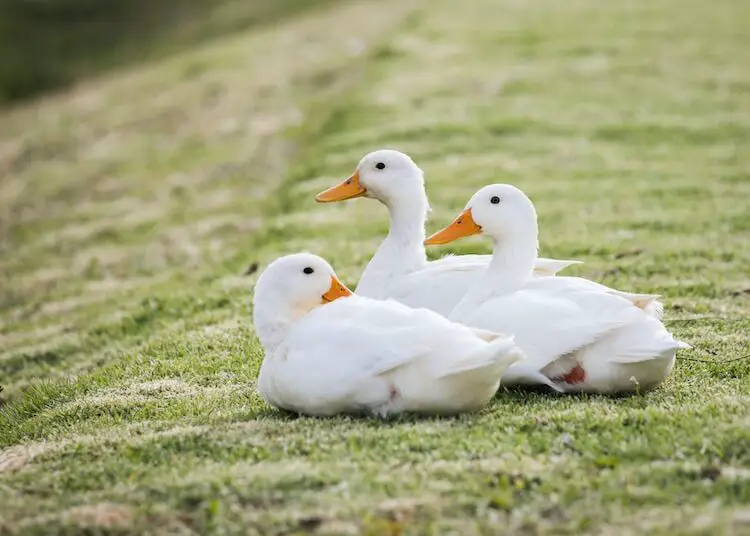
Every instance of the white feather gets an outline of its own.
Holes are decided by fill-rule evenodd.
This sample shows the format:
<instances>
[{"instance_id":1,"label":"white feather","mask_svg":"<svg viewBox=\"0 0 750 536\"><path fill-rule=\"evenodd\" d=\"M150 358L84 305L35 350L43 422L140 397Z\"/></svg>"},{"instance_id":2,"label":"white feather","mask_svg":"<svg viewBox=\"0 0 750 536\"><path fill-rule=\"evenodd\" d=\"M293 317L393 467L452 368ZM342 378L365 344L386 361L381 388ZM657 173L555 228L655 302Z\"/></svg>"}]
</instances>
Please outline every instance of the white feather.
<instances>
[{"instance_id":1,"label":"white feather","mask_svg":"<svg viewBox=\"0 0 750 536\"><path fill-rule=\"evenodd\" d=\"M662 307L655 295L621 292L581 278L571 277L533 277L531 272L536 254L537 233L536 214L530 200L520 190L507 185L491 185L480 190L468 204L473 220L496 243L491 265L448 317L476 328L514 334L516 342L528 357L524 362L510 369L503 377L503 385L546 384L560 391L580 391L610 393L648 389L660 383L671 372L676 351L685 345L672 337L660 321ZM576 377L569 375L575 370L580 370ZM503 200L498 203L490 202L495 198Z\"/></svg>"},{"instance_id":2,"label":"white feather","mask_svg":"<svg viewBox=\"0 0 750 536\"><path fill-rule=\"evenodd\" d=\"M453 322L429 310L410 308L393 300L383 301L353 296L315 307L301 313L284 314L297 308L284 305L284 300L298 299L284 288L268 291L274 278L264 273L258 283L254 310L256 329L266 351L258 380L259 392L269 404L292 411L312 415L369 412L380 416L407 411L435 414L451 414L482 409L496 392L502 373L524 356L510 337L473 329Z\"/></svg>"},{"instance_id":3,"label":"white feather","mask_svg":"<svg viewBox=\"0 0 750 536\"><path fill-rule=\"evenodd\" d=\"M378 299L393 299L412 307L423 307L447 316L466 293L471 283L486 270L491 257L487 255L448 256L431 262L427 261L424 247L426 218L429 208L422 171L408 155L392 150L379 150L366 155L356 167L361 185L367 190L367 197L376 199L387 206L391 223L389 233L363 272L356 290L358 295ZM581 261L544 259L536 259L535 271L538 276L549 276ZM382 169L375 166L383 163Z\"/></svg>"}]
</instances>

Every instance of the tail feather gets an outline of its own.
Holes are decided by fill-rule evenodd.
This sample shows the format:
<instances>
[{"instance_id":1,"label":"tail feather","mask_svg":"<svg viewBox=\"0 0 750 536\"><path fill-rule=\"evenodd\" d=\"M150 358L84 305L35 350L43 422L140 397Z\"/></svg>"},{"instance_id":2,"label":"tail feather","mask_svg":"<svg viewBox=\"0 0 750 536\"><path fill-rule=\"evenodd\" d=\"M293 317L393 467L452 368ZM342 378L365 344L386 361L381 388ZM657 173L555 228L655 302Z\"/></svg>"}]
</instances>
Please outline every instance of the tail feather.
<instances>
[{"instance_id":1,"label":"tail feather","mask_svg":"<svg viewBox=\"0 0 750 536\"><path fill-rule=\"evenodd\" d=\"M635 302L636 306L644 310L644 312L657 319L662 319L664 311L664 305L657 299L661 296L655 295Z\"/></svg>"},{"instance_id":2,"label":"tail feather","mask_svg":"<svg viewBox=\"0 0 750 536\"><path fill-rule=\"evenodd\" d=\"M668 358L673 357L677 350L685 347L685 343L675 340L670 335L669 339L665 339L659 344L653 342L642 346L632 346L624 351L619 353L608 361L622 364L629 363L634 363L648 361L655 359Z\"/></svg>"},{"instance_id":3,"label":"tail feather","mask_svg":"<svg viewBox=\"0 0 750 536\"><path fill-rule=\"evenodd\" d=\"M662 303L659 301L660 295L652 294L646 294L632 293L611 289L606 290L611 294L619 296L631 302L632 304L641 309L648 314L658 319L662 318L664 308Z\"/></svg>"},{"instance_id":4,"label":"tail feather","mask_svg":"<svg viewBox=\"0 0 750 536\"><path fill-rule=\"evenodd\" d=\"M500 374L504 372L512 365L525 357L522 351L516 346L513 336L498 338L488 343L480 350L466 357L438 376L438 378L442 378L458 374L489 368L495 370Z\"/></svg>"},{"instance_id":5,"label":"tail feather","mask_svg":"<svg viewBox=\"0 0 750 536\"><path fill-rule=\"evenodd\" d=\"M583 261L571 260L566 260L548 259L538 258L535 265L534 272L539 275L548 276L554 276L559 272L571 266L576 265L583 264Z\"/></svg>"},{"instance_id":6,"label":"tail feather","mask_svg":"<svg viewBox=\"0 0 750 536\"><path fill-rule=\"evenodd\" d=\"M506 386L529 386L544 385L549 387L558 392L565 392L562 388L557 385L548 377L538 370L531 367L523 366L523 363L512 367L503 374L501 381L501 385Z\"/></svg>"}]
</instances>

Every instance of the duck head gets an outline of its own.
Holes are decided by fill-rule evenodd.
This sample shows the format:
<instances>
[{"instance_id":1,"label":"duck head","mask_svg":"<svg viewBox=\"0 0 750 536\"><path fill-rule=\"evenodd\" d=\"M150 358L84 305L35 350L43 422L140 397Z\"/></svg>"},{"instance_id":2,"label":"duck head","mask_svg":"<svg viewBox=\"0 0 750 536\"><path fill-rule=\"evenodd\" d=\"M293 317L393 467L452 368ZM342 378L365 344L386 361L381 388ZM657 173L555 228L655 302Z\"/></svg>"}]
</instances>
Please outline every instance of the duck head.
<instances>
[{"instance_id":1,"label":"duck head","mask_svg":"<svg viewBox=\"0 0 750 536\"><path fill-rule=\"evenodd\" d=\"M337 278L332 267L323 258L307 253L299 253L278 258L269 265L260 276L255 287L254 298L254 322L258 336L266 349L279 343L279 336L286 326L317 307L340 298L352 295L351 291Z\"/></svg>"},{"instance_id":2,"label":"duck head","mask_svg":"<svg viewBox=\"0 0 750 536\"><path fill-rule=\"evenodd\" d=\"M494 184L483 187L470 199L465 208L449 225L427 238L424 243L430 245L447 244L460 238L482 233L491 237L496 244L520 240L537 244L537 216L533 203L522 191L513 186L505 184Z\"/></svg>"},{"instance_id":3,"label":"duck head","mask_svg":"<svg viewBox=\"0 0 750 536\"><path fill-rule=\"evenodd\" d=\"M316 197L317 201L322 203L340 201L360 197L367 197L376 199L390 207L398 203L406 204L413 203L422 204L425 197L423 172L408 155L395 150L384 149L372 152L366 155L359 163L351 176L339 184L319 193Z\"/></svg>"}]
</instances>

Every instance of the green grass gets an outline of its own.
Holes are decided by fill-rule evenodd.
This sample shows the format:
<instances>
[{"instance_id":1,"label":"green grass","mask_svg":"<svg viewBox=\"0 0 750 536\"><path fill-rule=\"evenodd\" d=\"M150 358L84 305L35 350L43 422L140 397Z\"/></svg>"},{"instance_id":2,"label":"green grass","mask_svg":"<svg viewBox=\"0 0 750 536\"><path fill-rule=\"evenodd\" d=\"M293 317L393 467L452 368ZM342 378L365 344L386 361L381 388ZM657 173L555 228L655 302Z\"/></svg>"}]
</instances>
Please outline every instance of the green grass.
<instances>
[{"instance_id":1,"label":"green grass","mask_svg":"<svg viewBox=\"0 0 750 536\"><path fill-rule=\"evenodd\" d=\"M0 139L0 381L4 388L0 424L0 534L101 533L537 534L750 534L750 362L731 360L749 354L750 70L746 50L750 5L728 0L638 2L471 0L466 3L386 0L335 4L85 84L70 92L3 112ZM387 229L386 209L368 200L320 207L312 196L347 175L365 152L388 145L406 151L425 169L432 209L429 231L447 223L477 188L489 182L511 182L531 194L540 215L542 255L586 261L571 271L626 290L664 294L669 328L696 348L681 359L663 387L644 395L620 398L501 392L484 412L455 419L300 419L266 408L253 387L262 355L252 330L250 303L256 273L243 275L249 265L304 249L326 256L352 286ZM470 240L429 253L488 251L487 241Z\"/></svg>"}]
</instances>

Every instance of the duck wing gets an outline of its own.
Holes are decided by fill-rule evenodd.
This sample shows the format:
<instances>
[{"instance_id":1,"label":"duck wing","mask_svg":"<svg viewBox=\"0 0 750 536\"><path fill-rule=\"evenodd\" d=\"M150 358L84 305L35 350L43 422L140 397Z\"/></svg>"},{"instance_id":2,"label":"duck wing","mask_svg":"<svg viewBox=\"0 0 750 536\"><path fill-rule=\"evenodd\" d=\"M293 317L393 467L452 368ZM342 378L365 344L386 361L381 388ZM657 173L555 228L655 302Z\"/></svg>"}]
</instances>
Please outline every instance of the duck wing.
<instances>
[{"instance_id":1,"label":"duck wing","mask_svg":"<svg viewBox=\"0 0 750 536\"><path fill-rule=\"evenodd\" d=\"M486 268L490 261L492 255L454 255L450 254L429 263L428 267L443 267L461 269L465 266L466 268L471 269L478 265ZM571 260L562 260L543 258L537 258L535 263L534 274L542 276L553 276L564 269L574 265L583 264L583 261Z\"/></svg>"},{"instance_id":2,"label":"duck wing","mask_svg":"<svg viewBox=\"0 0 750 536\"><path fill-rule=\"evenodd\" d=\"M527 361L517 366L540 370L556 359L574 352L638 318L643 312L635 307L626 299L580 283L576 278L557 277L532 279L520 290L487 300L467 317L461 320L477 328L513 334L518 344L527 355Z\"/></svg>"}]
</instances>

